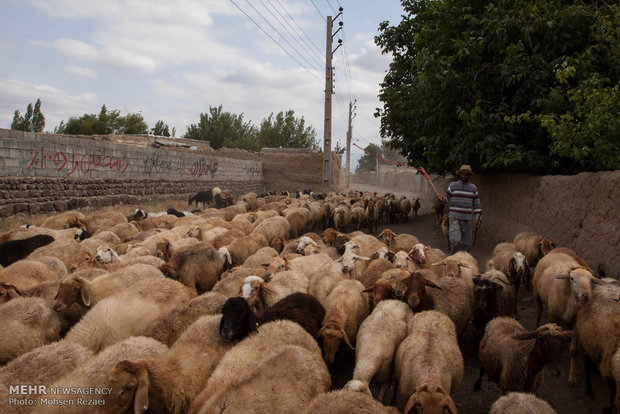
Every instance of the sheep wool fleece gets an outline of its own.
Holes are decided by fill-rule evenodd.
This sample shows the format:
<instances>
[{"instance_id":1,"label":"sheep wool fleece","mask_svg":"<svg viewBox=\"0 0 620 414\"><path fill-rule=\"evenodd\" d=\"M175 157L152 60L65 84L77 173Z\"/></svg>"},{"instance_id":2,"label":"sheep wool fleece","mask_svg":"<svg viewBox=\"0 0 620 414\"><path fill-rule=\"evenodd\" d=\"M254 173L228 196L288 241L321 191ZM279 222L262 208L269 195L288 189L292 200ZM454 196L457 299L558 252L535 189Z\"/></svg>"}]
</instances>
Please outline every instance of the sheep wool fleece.
<instances>
[{"instance_id":1,"label":"sheep wool fleece","mask_svg":"<svg viewBox=\"0 0 620 414\"><path fill-rule=\"evenodd\" d=\"M477 187L473 183L460 181L451 182L444 195L444 202L450 202L449 213L450 229L449 233L450 245L450 253L452 254L459 250L463 250L467 251L471 246L472 226L472 216L475 222L481 219L481 205Z\"/></svg>"}]
</instances>

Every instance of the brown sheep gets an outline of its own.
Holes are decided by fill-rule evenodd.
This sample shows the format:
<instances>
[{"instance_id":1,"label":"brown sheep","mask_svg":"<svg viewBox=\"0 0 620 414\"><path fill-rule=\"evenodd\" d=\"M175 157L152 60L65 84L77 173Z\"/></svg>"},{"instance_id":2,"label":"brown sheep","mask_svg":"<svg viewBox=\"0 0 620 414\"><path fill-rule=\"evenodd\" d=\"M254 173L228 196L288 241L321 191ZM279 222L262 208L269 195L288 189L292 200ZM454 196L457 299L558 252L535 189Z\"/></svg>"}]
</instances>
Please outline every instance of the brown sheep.
<instances>
[{"instance_id":1,"label":"brown sheep","mask_svg":"<svg viewBox=\"0 0 620 414\"><path fill-rule=\"evenodd\" d=\"M167 277L177 280L189 287L196 290L205 291L210 290L218 280L223 270L224 264L222 259L216 250L209 244L205 242L180 249L172 256L170 260L162 265L160 269Z\"/></svg>"},{"instance_id":2,"label":"brown sheep","mask_svg":"<svg viewBox=\"0 0 620 414\"><path fill-rule=\"evenodd\" d=\"M557 414L555 410L545 401L532 394L526 393L517 393L513 392L501 397L495 401L491 407L489 414L553 414Z\"/></svg>"},{"instance_id":3,"label":"brown sheep","mask_svg":"<svg viewBox=\"0 0 620 414\"><path fill-rule=\"evenodd\" d=\"M410 234L404 233L397 235L390 229L386 229L381 232L377 238L385 243L392 251L396 252L401 251L410 252L414 245L418 244L419 242L418 238Z\"/></svg>"},{"instance_id":4,"label":"brown sheep","mask_svg":"<svg viewBox=\"0 0 620 414\"><path fill-rule=\"evenodd\" d=\"M531 232L520 232L515 238L513 242L519 252L523 253L526 257L529 266L534 267L536 266L539 260L556 247L554 241L547 237Z\"/></svg>"},{"instance_id":5,"label":"brown sheep","mask_svg":"<svg viewBox=\"0 0 620 414\"><path fill-rule=\"evenodd\" d=\"M314 398L308 406L304 409L303 414L399 414L400 412L394 407L385 406L370 396L359 392L346 389L336 390L321 394Z\"/></svg>"},{"instance_id":6,"label":"brown sheep","mask_svg":"<svg viewBox=\"0 0 620 414\"><path fill-rule=\"evenodd\" d=\"M526 289L530 291L530 270L528 261L524 254L518 251L516 245L512 243L498 243L493 250L493 257L487 262L487 269L497 269L507 276L514 290L517 297L520 285L525 285Z\"/></svg>"},{"instance_id":7,"label":"brown sheep","mask_svg":"<svg viewBox=\"0 0 620 414\"><path fill-rule=\"evenodd\" d=\"M64 228L79 228L88 232L94 235L99 229L110 228L116 224L128 222L126 216L119 212L115 211L109 211L107 212L99 213L81 218L77 217L69 217L63 227Z\"/></svg>"}]
</instances>

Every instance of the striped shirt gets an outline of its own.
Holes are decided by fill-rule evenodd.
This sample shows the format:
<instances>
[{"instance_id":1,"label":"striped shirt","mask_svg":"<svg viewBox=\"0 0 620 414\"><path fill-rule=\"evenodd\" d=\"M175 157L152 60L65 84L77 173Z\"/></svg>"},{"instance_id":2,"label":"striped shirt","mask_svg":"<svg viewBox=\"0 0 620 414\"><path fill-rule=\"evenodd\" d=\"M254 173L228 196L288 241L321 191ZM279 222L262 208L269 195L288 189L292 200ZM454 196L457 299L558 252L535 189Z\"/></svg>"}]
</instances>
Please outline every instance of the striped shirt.
<instances>
[{"instance_id":1,"label":"striped shirt","mask_svg":"<svg viewBox=\"0 0 620 414\"><path fill-rule=\"evenodd\" d=\"M459 180L451 183L447 189L443 197L444 203L450 202L449 213L449 217L464 220L472 220L472 214L476 222L480 219L481 213L481 206L477 186L469 182L465 183Z\"/></svg>"}]
</instances>

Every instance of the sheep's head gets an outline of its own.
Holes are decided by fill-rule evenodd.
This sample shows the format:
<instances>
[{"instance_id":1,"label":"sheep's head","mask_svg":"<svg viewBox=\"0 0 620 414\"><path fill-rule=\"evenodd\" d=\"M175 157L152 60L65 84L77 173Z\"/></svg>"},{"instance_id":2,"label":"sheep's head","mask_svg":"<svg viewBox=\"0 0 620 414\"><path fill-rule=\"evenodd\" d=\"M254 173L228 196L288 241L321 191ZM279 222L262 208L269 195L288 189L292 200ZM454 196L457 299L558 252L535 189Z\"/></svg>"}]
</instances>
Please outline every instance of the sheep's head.
<instances>
[{"instance_id":1,"label":"sheep's head","mask_svg":"<svg viewBox=\"0 0 620 414\"><path fill-rule=\"evenodd\" d=\"M158 241L156 244L156 257L160 258L165 261L168 261L172 255L171 245L169 241L168 240L164 240L162 241Z\"/></svg>"},{"instance_id":2,"label":"sheep's head","mask_svg":"<svg viewBox=\"0 0 620 414\"><path fill-rule=\"evenodd\" d=\"M274 249L279 253L281 253L283 249L285 244L285 240L283 238L279 237L275 237L271 240L270 244L270 248L271 247Z\"/></svg>"},{"instance_id":3,"label":"sheep's head","mask_svg":"<svg viewBox=\"0 0 620 414\"><path fill-rule=\"evenodd\" d=\"M334 246L335 246L337 236L339 233L338 231L332 228L328 228L324 230L322 237L323 242L327 245Z\"/></svg>"},{"instance_id":4,"label":"sheep's head","mask_svg":"<svg viewBox=\"0 0 620 414\"><path fill-rule=\"evenodd\" d=\"M601 281L595 279L589 271L581 267L570 267L568 274L562 274L552 275L553 278L568 281L570 287L571 293L576 301L580 304L588 303L592 296L592 285Z\"/></svg>"},{"instance_id":5,"label":"sheep's head","mask_svg":"<svg viewBox=\"0 0 620 414\"><path fill-rule=\"evenodd\" d=\"M520 284L527 286L529 286L529 266L526 257L520 252L515 252L513 256L509 262L509 271L511 276Z\"/></svg>"},{"instance_id":6,"label":"sheep's head","mask_svg":"<svg viewBox=\"0 0 620 414\"><path fill-rule=\"evenodd\" d=\"M323 357L326 363L330 365L334 362L335 356L338 349L343 340L351 349L355 349L351 343L345 331L334 324L326 324L319 330L318 335L323 339Z\"/></svg>"},{"instance_id":7,"label":"sheep's head","mask_svg":"<svg viewBox=\"0 0 620 414\"><path fill-rule=\"evenodd\" d=\"M370 299L369 301L371 306L376 306L380 301L389 299L393 299L397 298L391 285L388 281L383 279L379 279L371 286L361 292L370 294Z\"/></svg>"},{"instance_id":8,"label":"sheep's head","mask_svg":"<svg viewBox=\"0 0 620 414\"><path fill-rule=\"evenodd\" d=\"M420 272L412 272L408 277L404 278L402 282L406 287L405 297L407 302L411 309L415 311L425 309L418 309L423 302L426 296L426 286L441 290L441 287L437 285L432 281L428 279Z\"/></svg>"},{"instance_id":9,"label":"sheep's head","mask_svg":"<svg viewBox=\"0 0 620 414\"><path fill-rule=\"evenodd\" d=\"M120 258L114 250L108 246L104 244L97 247L95 256L95 260L100 263L105 264L120 262Z\"/></svg>"},{"instance_id":10,"label":"sheep's head","mask_svg":"<svg viewBox=\"0 0 620 414\"><path fill-rule=\"evenodd\" d=\"M263 265L267 270L268 272L272 273L276 273L290 269L289 268L289 263L287 259L279 256L275 257L274 257L272 261Z\"/></svg>"},{"instance_id":11,"label":"sheep's head","mask_svg":"<svg viewBox=\"0 0 620 414\"><path fill-rule=\"evenodd\" d=\"M461 273L461 268L465 268L469 269L469 267L461 263L457 260L452 258L445 258L439 262L431 264L434 266L444 266L443 275L445 277L459 277Z\"/></svg>"},{"instance_id":12,"label":"sheep's head","mask_svg":"<svg viewBox=\"0 0 620 414\"><path fill-rule=\"evenodd\" d=\"M223 263L225 269L227 269L231 268L233 263L230 252L229 251L227 247L220 247L217 252Z\"/></svg>"},{"instance_id":13,"label":"sheep's head","mask_svg":"<svg viewBox=\"0 0 620 414\"><path fill-rule=\"evenodd\" d=\"M537 354L542 359L552 375L558 377L561 373L561 368L562 356L564 348L564 342L572 337L573 331L562 331L561 327L554 323L548 323L537 328L536 330L517 335L512 338L515 340L525 340L536 339L534 347Z\"/></svg>"},{"instance_id":14,"label":"sheep's head","mask_svg":"<svg viewBox=\"0 0 620 414\"><path fill-rule=\"evenodd\" d=\"M334 245L339 253L342 254L345 252L346 248L346 243L350 241L350 237L346 234L340 233L336 236L336 239Z\"/></svg>"},{"instance_id":15,"label":"sheep's head","mask_svg":"<svg viewBox=\"0 0 620 414\"><path fill-rule=\"evenodd\" d=\"M0 305L4 304L12 299L22 297L22 295L18 288L13 285L9 283L4 282L0 282Z\"/></svg>"},{"instance_id":16,"label":"sheep's head","mask_svg":"<svg viewBox=\"0 0 620 414\"><path fill-rule=\"evenodd\" d=\"M410 267L410 265L413 265L413 262L411 258L407 252L403 251L399 251L394 254L393 262L396 269L397 268L401 268L406 269Z\"/></svg>"},{"instance_id":17,"label":"sheep's head","mask_svg":"<svg viewBox=\"0 0 620 414\"><path fill-rule=\"evenodd\" d=\"M381 241L383 241L390 248L396 235L393 231L389 229L386 229L381 232L377 238Z\"/></svg>"},{"instance_id":18,"label":"sheep's head","mask_svg":"<svg viewBox=\"0 0 620 414\"><path fill-rule=\"evenodd\" d=\"M149 407L149 402L148 397L150 385L150 377L146 367L143 363L124 360L117 363L115 367L108 373L107 382L111 390L110 394L106 400L106 407L112 412L123 412L132 411L135 413L143 413L147 411ZM129 410L131 406L134 410Z\"/></svg>"},{"instance_id":19,"label":"sheep's head","mask_svg":"<svg viewBox=\"0 0 620 414\"><path fill-rule=\"evenodd\" d=\"M349 251L344 253L341 257L334 261L342 263L342 271L350 274L355 271L357 261L364 260L370 260L370 258L359 255L351 251Z\"/></svg>"},{"instance_id":20,"label":"sheep's head","mask_svg":"<svg viewBox=\"0 0 620 414\"><path fill-rule=\"evenodd\" d=\"M353 380L348 381L342 389L358 392L368 395L372 397L372 394L367 384L366 384L362 381L355 379L351 379Z\"/></svg>"},{"instance_id":21,"label":"sheep's head","mask_svg":"<svg viewBox=\"0 0 620 414\"><path fill-rule=\"evenodd\" d=\"M59 312L65 309L75 303L77 303L86 308L90 307L91 302L90 293L86 279L75 275L70 275L65 277L61 280L55 297L54 310Z\"/></svg>"},{"instance_id":22,"label":"sheep's head","mask_svg":"<svg viewBox=\"0 0 620 414\"><path fill-rule=\"evenodd\" d=\"M200 239L201 233L202 233L202 229L200 225L192 224L184 237L193 237L199 239Z\"/></svg>"},{"instance_id":23,"label":"sheep's head","mask_svg":"<svg viewBox=\"0 0 620 414\"><path fill-rule=\"evenodd\" d=\"M89 267L95 262L95 257L91 252L82 251L75 255L73 264L69 268L70 274L78 270Z\"/></svg>"},{"instance_id":24,"label":"sheep's head","mask_svg":"<svg viewBox=\"0 0 620 414\"><path fill-rule=\"evenodd\" d=\"M63 226L63 228L67 229L70 228L79 228L83 230L86 230L86 226L79 218L75 217L69 217Z\"/></svg>"},{"instance_id":25,"label":"sheep's head","mask_svg":"<svg viewBox=\"0 0 620 414\"><path fill-rule=\"evenodd\" d=\"M543 237L539 240L538 245L538 258L540 259L543 257L556 247L557 247L555 243L550 239L546 237Z\"/></svg>"},{"instance_id":26,"label":"sheep's head","mask_svg":"<svg viewBox=\"0 0 620 414\"><path fill-rule=\"evenodd\" d=\"M250 333L257 330L257 326L255 316L246 300L241 297L232 297L227 300L223 306L222 311L222 315L219 327L219 333L223 340L229 342L235 340L240 340L244 338Z\"/></svg>"},{"instance_id":27,"label":"sheep's head","mask_svg":"<svg viewBox=\"0 0 620 414\"><path fill-rule=\"evenodd\" d=\"M417 388L417 391L410 396L404 411L405 414L447 414L457 414L457 409L453 400L442 386L435 384L425 384Z\"/></svg>"},{"instance_id":28,"label":"sheep's head","mask_svg":"<svg viewBox=\"0 0 620 414\"><path fill-rule=\"evenodd\" d=\"M426 256L425 251L428 250L422 243L416 243L412 248L409 253L409 257L421 267L425 267L426 263Z\"/></svg>"},{"instance_id":29,"label":"sheep's head","mask_svg":"<svg viewBox=\"0 0 620 414\"><path fill-rule=\"evenodd\" d=\"M246 300L250 307L254 307L256 308L260 307L261 299L261 290L263 286L264 280L260 277L255 275L251 275L244 278L243 284L241 288L241 293L242 297Z\"/></svg>"}]
</instances>

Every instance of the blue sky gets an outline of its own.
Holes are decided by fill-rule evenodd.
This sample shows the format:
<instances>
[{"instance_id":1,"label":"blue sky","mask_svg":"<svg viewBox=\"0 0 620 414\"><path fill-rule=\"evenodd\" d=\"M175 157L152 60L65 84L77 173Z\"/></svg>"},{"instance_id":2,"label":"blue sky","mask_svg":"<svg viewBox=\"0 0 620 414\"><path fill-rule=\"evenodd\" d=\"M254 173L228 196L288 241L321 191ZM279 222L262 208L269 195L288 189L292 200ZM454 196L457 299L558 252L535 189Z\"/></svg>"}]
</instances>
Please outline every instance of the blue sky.
<instances>
[{"instance_id":1,"label":"blue sky","mask_svg":"<svg viewBox=\"0 0 620 414\"><path fill-rule=\"evenodd\" d=\"M393 25L401 21L402 7L398 0L174 0L0 0L0 128L9 128L16 108L23 114L28 103L41 99L48 132L64 120L87 113L98 113L104 103L108 109L119 109L122 114L140 112L150 128L161 119L181 136L189 125L198 122L200 113L221 104L224 111L240 114L257 125L270 114L291 109L315 128L322 146L324 107L325 16L336 16L339 6L343 7L343 14L334 23L343 22L343 29L333 39L343 39L343 45L334 53L335 79L332 119L332 148L345 145L349 101L357 100L353 129L353 141L363 148L370 143L380 144L379 121L372 115L381 104L376 95L391 58L381 54L373 40L380 22L387 20ZM352 146L352 167L362 151Z\"/></svg>"}]
</instances>

